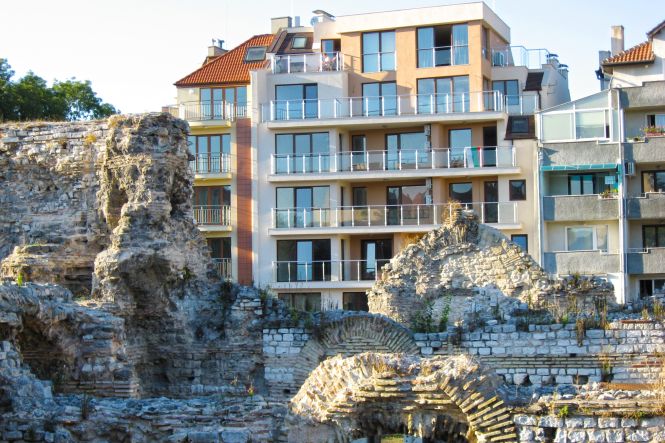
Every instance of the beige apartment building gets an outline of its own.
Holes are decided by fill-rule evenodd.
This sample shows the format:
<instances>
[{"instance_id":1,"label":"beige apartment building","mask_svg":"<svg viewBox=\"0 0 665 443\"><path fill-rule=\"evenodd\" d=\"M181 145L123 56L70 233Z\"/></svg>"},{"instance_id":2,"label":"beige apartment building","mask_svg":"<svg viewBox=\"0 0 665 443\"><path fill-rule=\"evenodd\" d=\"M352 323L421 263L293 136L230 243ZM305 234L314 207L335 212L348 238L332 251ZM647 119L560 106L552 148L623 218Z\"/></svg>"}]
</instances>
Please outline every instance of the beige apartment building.
<instances>
[{"instance_id":1,"label":"beige apartment building","mask_svg":"<svg viewBox=\"0 0 665 443\"><path fill-rule=\"evenodd\" d=\"M474 3L335 17L319 10L309 26L300 26L289 18L273 19L273 41L260 47L267 53L266 68L251 71L252 157L255 161L253 187L253 274L255 285L272 288L281 298L301 309L367 309L366 292L381 274L381 267L406 245L440 224L451 210L451 201L475 210L482 222L499 229L535 256L540 256L537 178L538 158L534 112L569 101L566 66L545 49L532 50L511 44L509 27L484 3Z\"/></svg>"}]
</instances>

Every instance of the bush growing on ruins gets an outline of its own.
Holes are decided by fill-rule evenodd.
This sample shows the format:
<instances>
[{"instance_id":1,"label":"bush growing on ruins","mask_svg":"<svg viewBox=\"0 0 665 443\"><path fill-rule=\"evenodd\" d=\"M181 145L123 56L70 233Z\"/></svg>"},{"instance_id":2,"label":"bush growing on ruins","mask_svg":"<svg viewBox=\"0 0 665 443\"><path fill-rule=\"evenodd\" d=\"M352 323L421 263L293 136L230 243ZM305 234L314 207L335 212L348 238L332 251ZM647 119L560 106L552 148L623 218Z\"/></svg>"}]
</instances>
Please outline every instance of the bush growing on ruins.
<instances>
[{"instance_id":1,"label":"bush growing on ruins","mask_svg":"<svg viewBox=\"0 0 665 443\"><path fill-rule=\"evenodd\" d=\"M564 405L559 409L557 413L557 417L562 418L568 417L569 415L569 409L568 405Z\"/></svg>"},{"instance_id":2,"label":"bush growing on ruins","mask_svg":"<svg viewBox=\"0 0 665 443\"><path fill-rule=\"evenodd\" d=\"M578 346L582 346L583 345L583 341L586 335L586 322L584 318L577 318L576 323L576 333Z\"/></svg>"}]
</instances>

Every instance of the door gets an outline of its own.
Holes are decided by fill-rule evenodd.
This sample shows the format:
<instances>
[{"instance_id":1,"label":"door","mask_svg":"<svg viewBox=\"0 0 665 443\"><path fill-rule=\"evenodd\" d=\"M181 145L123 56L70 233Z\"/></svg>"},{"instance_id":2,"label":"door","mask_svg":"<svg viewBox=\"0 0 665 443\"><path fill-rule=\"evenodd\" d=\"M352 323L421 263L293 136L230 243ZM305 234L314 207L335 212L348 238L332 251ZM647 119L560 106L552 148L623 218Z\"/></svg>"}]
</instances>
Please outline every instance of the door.
<instances>
[{"instance_id":1,"label":"door","mask_svg":"<svg viewBox=\"0 0 665 443\"><path fill-rule=\"evenodd\" d=\"M386 225L400 225L400 207L402 199L402 188L398 186L399 187L387 187L387 195L386 202L387 206Z\"/></svg>"},{"instance_id":2,"label":"door","mask_svg":"<svg viewBox=\"0 0 665 443\"><path fill-rule=\"evenodd\" d=\"M455 129L449 131L450 159L450 167L466 167L465 157L465 152L471 149L472 141L472 134L471 129Z\"/></svg>"},{"instance_id":3,"label":"door","mask_svg":"<svg viewBox=\"0 0 665 443\"><path fill-rule=\"evenodd\" d=\"M497 164L497 153L496 149L497 141L497 131L496 126L492 126L488 127L483 127L483 148L482 152L483 160L483 165L487 167L495 167Z\"/></svg>"},{"instance_id":4,"label":"door","mask_svg":"<svg viewBox=\"0 0 665 443\"><path fill-rule=\"evenodd\" d=\"M362 260L361 271L361 279L366 280L373 280L377 278L377 273L392 257L392 239L374 239L370 240L361 240L361 247Z\"/></svg>"},{"instance_id":5,"label":"door","mask_svg":"<svg viewBox=\"0 0 665 443\"><path fill-rule=\"evenodd\" d=\"M498 181L485 181L484 184L484 220L481 221L484 223L498 223L498 216L499 212L498 203Z\"/></svg>"}]
</instances>

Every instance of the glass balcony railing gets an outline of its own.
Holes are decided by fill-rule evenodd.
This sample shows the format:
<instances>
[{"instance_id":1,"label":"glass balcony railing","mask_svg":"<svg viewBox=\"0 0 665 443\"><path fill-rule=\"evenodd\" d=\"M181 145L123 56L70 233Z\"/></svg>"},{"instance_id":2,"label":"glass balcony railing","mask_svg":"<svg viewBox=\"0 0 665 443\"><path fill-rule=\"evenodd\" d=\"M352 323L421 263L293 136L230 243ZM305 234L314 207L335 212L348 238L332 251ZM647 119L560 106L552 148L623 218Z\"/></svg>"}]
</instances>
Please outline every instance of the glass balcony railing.
<instances>
[{"instance_id":1,"label":"glass balcony railing","mask_svg":"<svg viewBox=\"0 0 665 443\"><path fill-rule=\"evenodd\" d=\"M341 281L373 281L380 278L382 274L381 270L385 264L389 263L390 259L376 259L372 260L330 260L308 261L272 261L273 282L282 283L322 282Z\"/></svg>"},{"instance_id":2,"label":"glass balcony railing","mask_svg":"<svg viewBox=\"0 0 665 443\"><path fill-rule=\"evenodd\" d=\"M340 52L335 52L331 53L318 53L296 54L272 55L270 62L270 71L275 74L290 73L334 72L343 70L345 65L344 62L344 55Z\"/></svg>"}]
</instances>

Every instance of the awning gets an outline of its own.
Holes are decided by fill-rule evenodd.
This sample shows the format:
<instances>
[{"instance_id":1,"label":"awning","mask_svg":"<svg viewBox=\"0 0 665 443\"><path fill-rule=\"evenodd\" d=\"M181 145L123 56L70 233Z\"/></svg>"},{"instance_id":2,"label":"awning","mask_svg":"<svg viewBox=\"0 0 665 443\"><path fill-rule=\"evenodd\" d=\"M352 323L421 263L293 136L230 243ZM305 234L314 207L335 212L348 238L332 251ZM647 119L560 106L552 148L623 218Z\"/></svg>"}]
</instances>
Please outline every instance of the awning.
<instances>
[{"instance_id":1,"label":"awning","mask_svg":"<svg viewBox=\"0 0 665 443\"><path fill-rule=\"evenodd\" d=\"M612 170L618 168L619 164L613 163L608 163L604 164L591 164L569 165L545 165L541 166L541 171L578 171L601 170Z\"/></svg>"}]
</instances>

